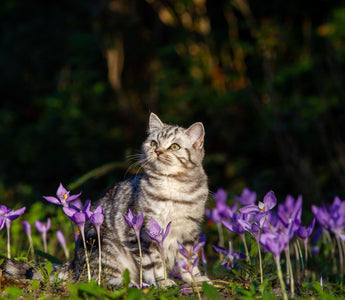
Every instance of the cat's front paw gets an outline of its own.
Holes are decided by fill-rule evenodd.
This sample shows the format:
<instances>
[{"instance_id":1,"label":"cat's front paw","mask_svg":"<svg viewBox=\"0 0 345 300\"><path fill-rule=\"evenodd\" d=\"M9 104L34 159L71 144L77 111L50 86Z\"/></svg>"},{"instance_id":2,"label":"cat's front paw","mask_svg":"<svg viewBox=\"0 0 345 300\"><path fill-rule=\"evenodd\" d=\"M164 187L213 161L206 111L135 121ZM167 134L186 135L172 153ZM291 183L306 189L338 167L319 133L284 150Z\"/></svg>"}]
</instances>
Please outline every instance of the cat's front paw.
<instances>
[{"instance_id":1,"label":"cat's front paw","mask_svg":"<svg viewBox=\"0 0 345 300\"><path fill-rule=\"evenodd\" d=\"M203 276L199 275L201 276L196 276L194 279L196 283L201 283L205 281L210 284L212 284L211 280L206 276Z\"/></svg>"},{"instance_id":2,"label":"cat's front paw","mask_svg":"<svg viewBox=\"0 0 345 300\"><path fill-rule=\"evenodd\" d=\"M160 282L160 286L163 287L167 287L177 285L174 280L167 278L167 282L165 284L165 280L163 280Z\"/></svg>"}]
</instances>

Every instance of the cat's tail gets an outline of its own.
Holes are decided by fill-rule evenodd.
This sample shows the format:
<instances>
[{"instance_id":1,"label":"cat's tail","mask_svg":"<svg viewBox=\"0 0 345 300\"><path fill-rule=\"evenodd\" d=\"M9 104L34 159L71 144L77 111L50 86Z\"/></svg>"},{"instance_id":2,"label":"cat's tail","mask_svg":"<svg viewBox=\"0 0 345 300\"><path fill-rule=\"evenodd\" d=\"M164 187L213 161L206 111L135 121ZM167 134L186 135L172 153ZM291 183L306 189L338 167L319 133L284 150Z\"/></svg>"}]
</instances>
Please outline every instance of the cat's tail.
<instances>
[{"instance_id":1,"label":"cat's tail","mask_svg":"<svg viewBox=\"0 0 345 300\"><path fill-rule=\"evenodd\" d=\"M44 280L44 275L38 266L34 263L30 263L18 260L11 259L1 256L0 257L0 262L2 261L0 268L2 272L2 276L6 276L11 277L18 279L31 279ZM66 264L54 266L51 274L50 275L51 278L63 280L71 280L72 278L71 273L72 275L72 266L71 262L67 262Z\"/></svg>"}]
</instances>

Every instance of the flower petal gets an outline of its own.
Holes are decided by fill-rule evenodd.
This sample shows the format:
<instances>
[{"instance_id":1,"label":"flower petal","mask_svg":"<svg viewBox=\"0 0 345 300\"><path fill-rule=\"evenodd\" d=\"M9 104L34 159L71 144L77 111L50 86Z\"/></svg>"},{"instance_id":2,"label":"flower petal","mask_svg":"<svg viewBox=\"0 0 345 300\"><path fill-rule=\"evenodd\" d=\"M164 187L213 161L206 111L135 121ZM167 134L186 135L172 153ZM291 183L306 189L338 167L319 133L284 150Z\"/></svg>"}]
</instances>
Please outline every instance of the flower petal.
<instances>
[{"instance_id":1,"label":"flower petal","mask_svg":"<svg viewBox=\"0 0 345 300\"><path fill-rule=\"evenodd\" d=\"M42 197L48 201L48 202L58 205L62 205L61 201L59 201L56 197L50 196L44 196Z\"/></svg>"},{"instance_id":2,"label":"flower petal","mask_svg":"<svg viewBox=\"0 0 345 300\"><path fill-rule=\"evenodd\" d=\"M154 218L151 218L149 226L149 229L150 233L157 235L161 232L162 228L160 226Z\"/></svg>"},{"instance_id":3,"label":"flower petal","mask_svg":"<svg viewBox=\"0 0 345 300\"><path fill-rule=\"evenodd\" d=\"M277 202L276 196L275 195L273 191L269 191L264 197L263 202L265 204L266 208L266 210L270 210L276 206Z\"/></svg>"},{"instance_id":4,"label":"flower petal","mask_svg":"<svg viewBox=\"0 0 345 300\"><path fill-rule=\"evenodd\" d=\"M169 233L171 222L172 221L170 221L167 226L165 232L163 236L162 241L163 242Z\"/></svg>"}]
</instances>

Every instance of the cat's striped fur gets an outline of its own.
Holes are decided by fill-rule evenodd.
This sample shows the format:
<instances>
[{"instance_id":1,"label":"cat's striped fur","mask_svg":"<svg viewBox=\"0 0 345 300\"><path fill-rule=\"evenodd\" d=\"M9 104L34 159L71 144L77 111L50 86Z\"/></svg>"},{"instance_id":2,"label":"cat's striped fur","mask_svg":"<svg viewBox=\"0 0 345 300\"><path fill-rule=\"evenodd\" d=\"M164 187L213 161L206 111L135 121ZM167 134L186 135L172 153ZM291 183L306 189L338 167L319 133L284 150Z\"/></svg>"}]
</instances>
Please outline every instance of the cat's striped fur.
<instances>
[{"instance_id":1,"label":"cat's striped fur","mask_svg":"<svg viewBox=\"0 0 345 300\"><path fill-rule=\"evenodd\" d=\"M105 218L101 228L101 232L103 279L112 285L120 285L122 281L122 275L126 267L130 272L132 283L139 283L139 252L135 234L125 221L123 217L130 209L137 215L144 212L144 221L141 233L141 238L143 253L143 281L148 284L163 285L163 265L157 244L151 241L145 231L149 228L149 223L152 216L164 229L171 220L170 232L163 244L168 272L172 269L180 257L177 241L185 245L191 246L198 242L200 224L203 218L206 201L208 194L207 178L202 166L204 154L204 128L202 123L196 123L187 129L162 123L158 117L152 113L149 121L148 136L142 146L140 162L144 172L113 186L95 205L102 204ZM85 256L82 242L79 240L75 253L75 257L73 261L64 265L60 269L58 277L65 280L86 280ZM96 281L98 274L98 262L97 235L94 227L89 221L85 228L89 246L90 260L92 276ZM207 280L195 267L195 281ZM183 279L187 282L191 281L190 275L182 273ZM5 262L4 267L6 273L6 264L11 266L11 262Z\"/></svg>"}]
</instances>

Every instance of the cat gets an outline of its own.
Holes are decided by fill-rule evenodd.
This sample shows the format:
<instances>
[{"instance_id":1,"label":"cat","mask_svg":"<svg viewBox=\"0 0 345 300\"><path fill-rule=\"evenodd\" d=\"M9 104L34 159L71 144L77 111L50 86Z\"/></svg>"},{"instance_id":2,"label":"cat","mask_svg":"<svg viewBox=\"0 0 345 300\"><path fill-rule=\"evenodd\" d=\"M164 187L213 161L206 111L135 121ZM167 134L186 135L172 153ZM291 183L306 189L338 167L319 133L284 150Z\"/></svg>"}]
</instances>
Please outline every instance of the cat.
<instances>
[{"instance_id":1,"label":"cat","mask_svg":"<svg viewBox=\"0 0 345 300\"><path fill-rule=\"evenodd\" d=\"M121 286L123 273L127 268L130 272L132 284L139 283L139 252L135 233L128 225L123 216L128 214L130 208L135 215L144 214L144 220L140 235L143 255L142 263L143 271L143 282L149 285L161 286L165 285L162 260L157 243L151 240L145 231L149 229L150 218L154 218L162 228L166 228L167 224L171 222L170 231L163 243L168 274L174 267L180 257L178 241L189 248L198 242L200 227L205 211L205 205L209 194L207 178L202 165L204 154L204 141L205 131L202 123L196 122L187 129L177 126L164 124L155 113L151 113L149 118L148 135L142 146L140 162L143 172L113 186L93 206L102 205L104 213L104 221L101 227L102 266L102 278L111 286ZM86 279L85 254L82 241L79 239L76 246L74 260L56 268L58 279L77 281ZM88 221L85 226L85 234L87 240L92 277L97 281L98 271L98 247L96 228ZM22 262L6 260L0 267L5 275L24 278L37 278L41 277L31 265L21 266ZM205 281L210 280L205 276L201 275L200 270L195 266L192 277L196 281ZM192 279L191 274L181 272L182 279L189 284ZM169 278L167 284L171 286L175 282Z\"/></svg>"}]
</instances>

